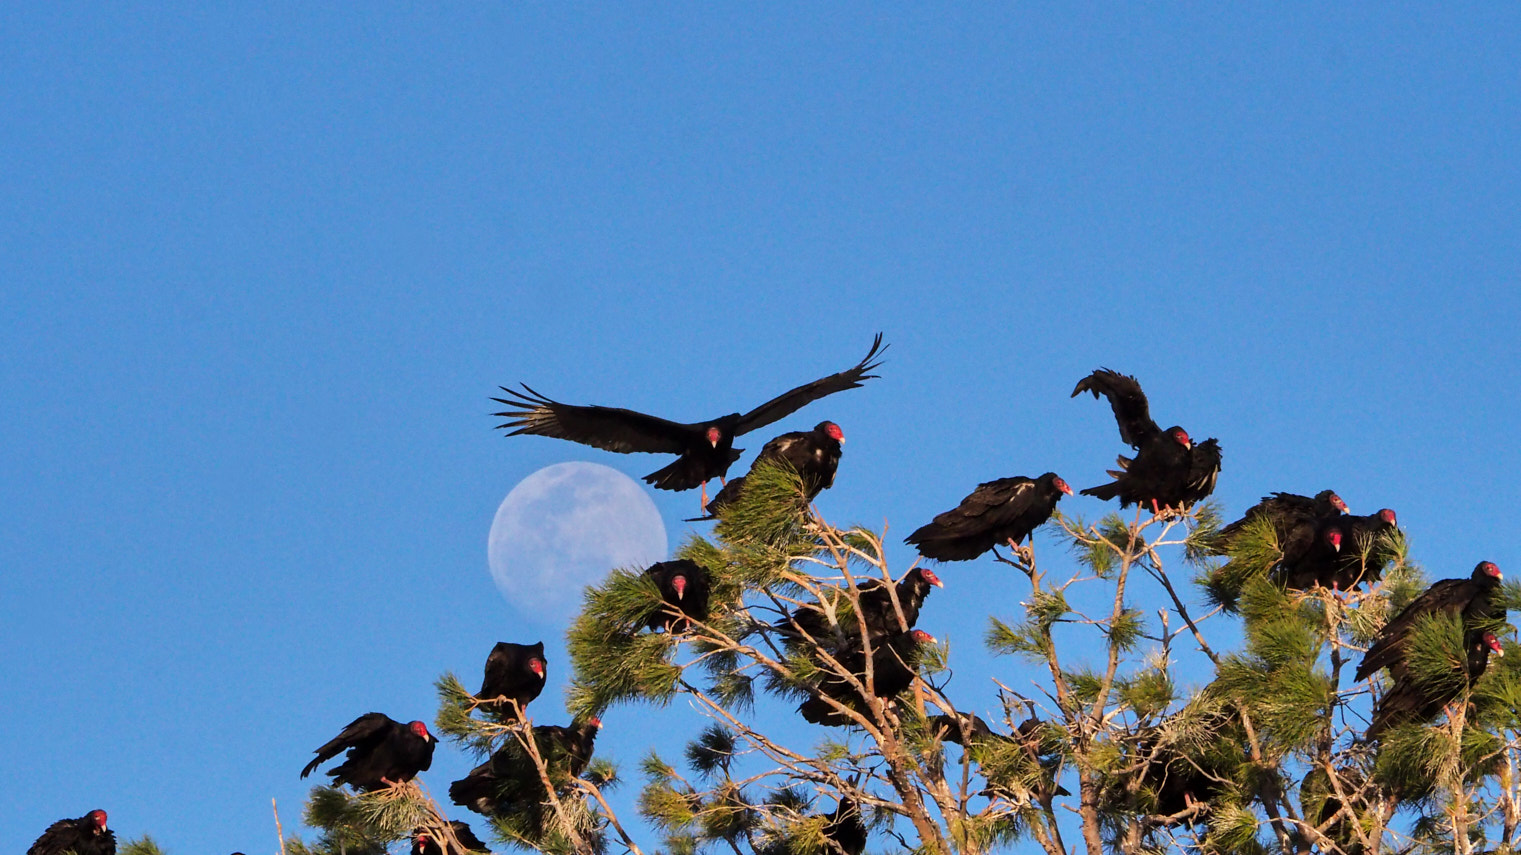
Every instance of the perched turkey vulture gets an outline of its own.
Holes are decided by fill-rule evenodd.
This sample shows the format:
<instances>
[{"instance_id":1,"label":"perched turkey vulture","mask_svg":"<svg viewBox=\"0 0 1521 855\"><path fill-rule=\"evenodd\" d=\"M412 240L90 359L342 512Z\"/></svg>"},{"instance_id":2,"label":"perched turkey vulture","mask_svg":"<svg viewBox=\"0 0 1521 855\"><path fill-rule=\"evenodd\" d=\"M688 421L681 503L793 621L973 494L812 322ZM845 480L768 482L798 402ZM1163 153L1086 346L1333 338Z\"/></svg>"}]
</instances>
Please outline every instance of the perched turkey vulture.
<instances>
[{"instance_id":1,"label":"perched turkey vulture","mask_svg":"<svg viewBox=\"0 0 1521 855\"><path fill-rule=\"evenodd\" d=\"M1363 680L1382 668L1388 667L1394 672L1403 665L1405 643L1419 618L1425 615L1441 613L1461 617L1466 628L1481 627L1504 618L1504 612L1493 600L1503 578L1500 570L1493 562L1481 561L1468 579L1453 578L1437 581L1384 626L1374 644L1370 646L1356 672L1355 680Z\"/></svg>"},{"instance_id":2,"label":"perched turkey vulture","mask_svg":"<svg viewBox=\"0 0 1521 855\"><path fill-rule=\"evenodd\" d=\"M1315 539L1318 527L1346 513L1347 507L1342 499L1332 490L1323 490L1312 498L1291 493L1277 492L1265 497L1246 512L1242 518L1222 528L1212 543L1210 552L1217 555L1227 555L1246 527L1260 519L1269 520L1281 550L1286 556L1308 548Z\"/></svg>"},{"instance_id":3,"label":"perched turkey vulture","mask_svg":"<svg viewBox=\"0 0 1521 855\"><path fill-rule=\"evenodd\" d=\"M842 453L843 431L835 422L823 421L809 431L785 433L767 442L751 467L751 472L762 463L774 464L784 462L800 475L805 490L807 501L811 502L822 490L831 487ZM707 515L690 521L715 520L722 508L736 501L744 488L745 476L741 476L727 483L706 507Z\"/></svg>"},{"instance_id":4,"label":"perched turkey vulture","mask_svg":"<svg viewBox=\"0 0 1521 855\"><path fill-rule=\"evenodd\" d=\"M514 806L542 805L545 800L544 787L533 760L516 738L511 738L484 763L474 768L466 777L451 784L449 794L453 802L489 817ZM534 742L552 781L558 786L571 778L579 777L592 757L596 736L602 722L596 718L590 718L565 726L540 725L533 728Z\"/></svg>"},{"instance_id":5,"label":"perched turkey vulture","mask_svg":"<svg viewBox=\"0 0 1521 855\"><path fill-rule=\"evenodd\" d=\"M347 784L357 790L373 791L411 780L421 771L429 770L436 743L423 722L417 720L404 725L380 713L372 712L355 719L337 737L315 750L316 756L301 772L300 777L304 779L322 763L347 749L348 753L343 763L327 772L335 785Z\"/></svg>"},{"instance_id":6,"label":"perched turkey vulture","mask_svg":"<svg viewBox=\"0 0 1521 855\"><path fill-rule=\"evenodd\" d=\"M59 820L51 824L27 851L27 855L63 855L68 852L77 855L113 855L116 851L115 835L107 826L107 813L96 808L80 818Z\"/></svg>"},{"instance_id":7,"label":"perched turkey vulture","mask_svg":"<svg viewBox=\"0 0 1521 855\"><path fill-rule=\"evenodd\" d=\"M509 722L518 720L523 709L541 694L547 680L547 665L542 641L532 645L498 642L491 652L485 665L484 678L481 690L476 696L478 700L491 704L500 721ZM518 705L515 709L512 700Z\"/></svg>"},{"instance_id":8,"label":"perched turkey vulture","mask_svg":"<svg viewBox=\"0 0 1521 855\"><path fill-rule=\"evenodd\" d=\"M1292 545L1292 551L1285 551L1272 573L1273 578L1288 589L1307 590L1315 586L1329 587L1333 585L1339 565L1341 551L1345 539L1342 529L1333 523L1318 528L1311 541L1304 543L1295 540Z\"/></svg>"},{"instance_id":9,"label":"perched turkey vulture","mask_svg":"<svg viewBox=\"0 0 1521 855\"><path fill-rule=\"evenodd\" d=\"M665 606L650 616L648 626L652 629L666 628L670 632L681 632L690 627L690 620L671 617L669 610L674 609L692 620L705 622L709 612L710 580L708 571L696 562L683 559L655 563L644 572L658 585Z\"/></svg>"},{"instance_id":10,"label":"perched turkey vulture","mask_svg":"<svg viewBox=\"0 0 1521 855\"><path fill-rule=\"evenodd\" d=\"M457 820L448 822L451 832L460 847L449 846L446 853L443 843L435 839L435 834L423 828L415 829L413 834L411 855L462 855L466 852L489 852L488 847L477 837L466 823Z\"/></svg>"},{"instance_id":11,"label":"perched turkey vulture","mask_svg":"<svg viewBox=\"0 0 1521 855\"><path fill-rule=\"evenodd\" d=\"M868 374L881 363L876 360L885 348L878 333L868 354L854 367L799 386L742 415L735 413L686 425L621 408L569 405L555 402L523 384L522 391L501 387L509 397L492 399L511 408L493 415L510 419L498 428L511 430L507 435L530 434L565 439L618 453L645 452L679 454L673 463L643 478L658 489L685 490L703 485L706 506L705 482L715 477L722 478L743 450L733 448L734 438L778 421L811 402L837 392L855 388L878 375Z\"/></svg>"},{"instance_id":12,"label":"perched turkey vulture","mask_svg":"<svg viewBox=\"0 0 1521 855\"><path fill-rule=\"evenodd\" d=\"M1362 582L1372 583L1379 580L1386 566L1397 557L1385 537L1397 530L1397 517L1392 509L1384 508L1374 514L1362 516L1345 514L1336 521L1344 535L1344 546L1336 562L1337 568L1329 586L1348 591Z\"/></svg>"},{"instance_id":13,"label":"perched turkey vulture","mask_svg":"<svg viewBox=\"0 0 1521 855\"><path fill-rule=\"evenodd\" d=\"M916 545L921 556L940 561L959 561L975 559L1001 543L1017 545L1050 518L1062 494L1072 495L1072 489L1056 473L1048 472L1034 479L1021 476L998 479L981 484L954 509L938 514L932 522L921 527L905 538L905 542Z\"/></svg>"},{"instance_id":14,"label":"perched turkey vulture","mask_svg":"<svg viewBox=\"0 0 1521 855\"><path fill-rule=\"evenodd\" d=\"M868 831L862 819L858 804L850 798L842 798L833 813L826 815L829 821L824 825L822 833L829 845L825 847L825 852L837 855L862 855L867 844Z\"/></svg>"},{"instance_id":15,"label":"perched turkey vulture","mask_svg":"<svg viewBox=\"0 0 1521 855\"><path fill-rule=\"evenodd\" d=\"M1221 453L1217 440L1209 439L1195 446L1184 428L1174 426L1162 431L1151 418L1147 400L1136 378L1100 368L1077 383L1072 398L1085 391L1108 398L1118 424L1121 440L1138 450L1134 458L1118 457L1119 469L1108 472L1116 481L1080 491L1104 500L1119 497L1122 507L1150 502L1154 513L1160 513L1160 507L1185 507L1212 494L1221 466Z\"/></svg>"},{"instance_id":16,"label":"perched turkey vulture","mask_svg":"<svg viewBox=\"0 0 1521 855\"><path fill-rule=\"evenodd\" d=\"M1364 735L1367 740L1377 739L1387 727L1408 722L1427 721L1435 717L1467 687L1471 686L1486 670L1490 654L1504 657L1504 651L1496 635L1488 630L1470 629L1466 639L1467 661L1455 669L1456 679L1435 685L1421 685L1408 670L1398 677L1390 688L1380 699L1374 713L1372 722Z\"/></svg>"},{"instance_id":17,"label":"perched turkey vulture","mask_svg":"<svg viewBox=\"0 0 1521 855\"><path fill-rule=\"evenodd\" d=\"M882 580L867 579L856 582L861 616L873 645L881 637L914 628L922 605L932 587L945 587L937 575L927 568L914 567L890 591ZM777 622L774 626L788 642L802 642L805 638L799 631L805 632L813 642L827 644L835 639L835 634L824 609L816 604L798 607L792 615ZM851 617L841 621L842 636L857 644L861 626ZM894 593L904 616L901 622L892 600Z\"/></svg>"},{"instance_id":18,"label":"perched turkey vulture","mask_svg":"<svg viewBox=\"0 0 1521 855\"><path fill-rule=\"evenodd\" d=\"M866 685L866 658L859 645L851 645L833 654L835 661L876 696L891 699L908 688L917 674L923 644L936 644L936 639L927 632L915 629L885 637L872 651L872 681ZM820 665L827 672L815 688L819 695L800 704L799 711L807 722L831 726L846 726L854 723L852 719L834 708L826 698L831 698L849 708L862 712L866 709L863 698L846 677L834 671L833 666L821 661Z\"/></svg>"}]
</instances>

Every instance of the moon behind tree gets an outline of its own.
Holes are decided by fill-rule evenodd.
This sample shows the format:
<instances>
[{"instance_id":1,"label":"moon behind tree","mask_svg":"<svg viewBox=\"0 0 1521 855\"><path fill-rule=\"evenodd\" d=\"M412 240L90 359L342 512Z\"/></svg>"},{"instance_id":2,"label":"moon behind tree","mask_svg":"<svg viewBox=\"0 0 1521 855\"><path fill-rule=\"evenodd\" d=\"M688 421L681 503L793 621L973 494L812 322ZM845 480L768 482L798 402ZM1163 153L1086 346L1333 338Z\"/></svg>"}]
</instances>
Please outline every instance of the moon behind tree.
<instances>
[{"instance_id":1,"label":"moon behind tree","mask_svg":"<svg viewBox=\"0 0 1521 855\"><path fill-rule=\"evenodd\" d=\"M497 588L523 615L546 623L570 617L581 605L583 586L601 581L614 567L641 568L667 557L667 533L655 504L636 481L610 467L586 462L567 462L546 467L527 476L508 493L496 512L488 538L488 563Z\"/></svg>"}]
</instances>

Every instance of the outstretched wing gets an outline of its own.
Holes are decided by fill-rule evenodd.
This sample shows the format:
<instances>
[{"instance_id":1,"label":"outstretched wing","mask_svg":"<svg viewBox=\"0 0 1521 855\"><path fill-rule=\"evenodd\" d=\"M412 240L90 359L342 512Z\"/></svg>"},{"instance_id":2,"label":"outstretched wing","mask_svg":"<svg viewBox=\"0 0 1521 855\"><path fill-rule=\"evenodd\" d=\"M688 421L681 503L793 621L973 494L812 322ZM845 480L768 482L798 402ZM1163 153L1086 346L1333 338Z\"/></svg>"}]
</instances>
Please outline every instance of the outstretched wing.
<instances>
[{"instance_id":1,"label":"outstretched wing","mask_svg":"<svg viewBox=\"0 0 1521 855\"><path fill-rule=\"evenodd\" d=\"M795 388L765 403L742 416L734 428L733 435L737 436L774 423L811 402L834 393L859 387L864 381L878 377L869 373L880 365L878 358L888 345L882 345L882 334L878 332L868 353L858 364L849 369Z\"/></svg>"},{"instance_id":2,"label":"outstretched wing","mask_svg":"<svg viewBox=\"0 0 1521 855\"><path fill-rule=\"evenodd\" d=\"M347 749L374 742L384 737L397 723L384 714L375 711L361 716L352 722L336 737L316 750L316 756L302 771L300 777L305 778L322 763Z\"/></svg>"},{"instance_id":3,"label":"outstretched wing","mask_svg":"<svg viewBox=\"0 0 1521 855\"><path fill-rule=\"evenodd\" d=\"M500 387L509 397L492 399L513 409L492 414L509 419L499 429L512 429L507 435L531 434L563 439L618 453L682 453L690 443L690 438L701 426L682 424L626 409L600 406L582 406L563 404L550 399L523 384L522 391Z\"/></svg>"},{"instance_id":4,"label":"outstretched wing","mask_svg":"<svg viewBox=\"0 0 1521 855\"><path fill-rule=\"evenodd\" d=\"M1118 424L1122 441L1139 449L1146 440L1160 432L1160 427L1150 418L1148 402L1138 382L1134 377L1120 374L1107 368L1101 368L1078 382L1070 397L1074 397L1083 392L1092 392L1096 399L1101 394L1108 399Z\"/></svg>"}]
</instances>

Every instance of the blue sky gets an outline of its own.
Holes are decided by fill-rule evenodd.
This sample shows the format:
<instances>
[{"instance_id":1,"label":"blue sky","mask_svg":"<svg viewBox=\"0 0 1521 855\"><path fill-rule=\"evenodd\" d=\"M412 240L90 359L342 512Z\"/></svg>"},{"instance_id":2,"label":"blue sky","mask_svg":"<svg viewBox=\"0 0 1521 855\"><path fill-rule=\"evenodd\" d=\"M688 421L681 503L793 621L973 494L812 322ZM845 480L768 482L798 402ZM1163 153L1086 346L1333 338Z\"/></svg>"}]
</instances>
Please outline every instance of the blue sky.
<instances>
[{"instance_id":1,"label":"blue sky","mask_svg":"<svg viewBox=\"0 0 1521 855\"><path fill-rule=\"evenodd\" d=\"M521 380L565 401L625 406L689 420L745 409L793 385L853 364L879 329L892 344L880 380L801 411L776 432L835 419L850 437L838 482L819 505L836 522L889 523L900 537L988 478L1056 470L1079 488L1096 484L1120 446L1106 406L1066 397L1077 379L1102 364L1140 377L1159 421L1220 439L1226 457L1217 496L1232 514L1270 490L1338 489L1357 512L1396 507L1418 557L1435 576L1464 574L1482 557L1519 569L1513 537L1521 270L1521 10L1499 5L1263 9L1012 5L962 7L672 4L657 8L524 4L338 6L21 4L0 12L0 507L8 742L0 851L20 851L52 820L104 807L121 834L153 833L172 853L273 851L272 796L291 831L308 786L296 777L311 750L363 711L432 720L432 679L449 668L474 681L493 642L559 638L496 593L485 564L486 533L496 506L518 480L550 463L588 459L639 477L664 462L492 432L495 387ZM977 643L989 609L1012 616L1025 590L995 565L949 568L920 625L952 640L962 695L987 706L989 673L1022 683L1023 665L989 661ZM698 720L687 709L610 713L600 747L630 773L652 739L669 746ZM471 761L444 749L424 780L439 794ZM653 496L678 543L693 494ZM563 718L553 689L533 709L541 722ZM1094 517L1104 508L1086 497L1063 506Z\"/></svg>"}]
</instances>

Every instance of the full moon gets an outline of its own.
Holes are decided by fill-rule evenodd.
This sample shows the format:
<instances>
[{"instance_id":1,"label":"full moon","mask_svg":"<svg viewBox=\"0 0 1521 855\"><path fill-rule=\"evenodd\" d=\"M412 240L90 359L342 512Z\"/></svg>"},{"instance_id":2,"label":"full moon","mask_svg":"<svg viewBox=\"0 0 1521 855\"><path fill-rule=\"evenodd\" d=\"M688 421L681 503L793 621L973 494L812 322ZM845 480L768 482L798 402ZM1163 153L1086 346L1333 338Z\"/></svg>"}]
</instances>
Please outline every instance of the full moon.
<instances>
[{"instance_id":1,"label":"full moon","mask_svg":"<svg viewBox=\"0 0 1521 855\"><path fill-rule=\"evenodd\" d=\"M583 586L601 581L614 567L641 568L667 557L667 533L655 505L637 482L610 467L584 462L567 462L546 467L524 478L509 493L498 508L488 538L488 562L495 584L507 599L528 618L562 620L579 610Z\"/></svg>"}]
</instances>

